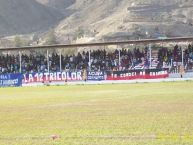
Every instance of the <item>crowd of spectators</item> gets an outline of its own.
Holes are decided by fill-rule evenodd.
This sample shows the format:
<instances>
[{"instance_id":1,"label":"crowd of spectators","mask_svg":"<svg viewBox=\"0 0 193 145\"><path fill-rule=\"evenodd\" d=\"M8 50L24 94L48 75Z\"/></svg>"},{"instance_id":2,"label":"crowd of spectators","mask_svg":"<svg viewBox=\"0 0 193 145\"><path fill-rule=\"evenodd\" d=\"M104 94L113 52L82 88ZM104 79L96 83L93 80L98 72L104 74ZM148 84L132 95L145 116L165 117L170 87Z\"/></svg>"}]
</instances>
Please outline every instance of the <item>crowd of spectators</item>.
<instances>
[{"instance_id":1,"label":"crowd of spectators","mask_svg":"<svg viewBox=\"0 0 193 145\"><path fill-rule=\"evenodd\" d=\"M178 67L176 66L182 65L182 61L186 69L193 69L192 66L193 68L193 46L189 45L187 46L189 47L184 50L181 46L180 48L177 44L174 48L175 49L171 49L163 48L159 49L158 54L158 62L159 62L157 67L161 68L165 66ZM183 52L183 57L182 55Z\"/></svg>"},{"instance_id":2,"label":"crowd of spectators","mask_svg":"<svg viewBox=\"0 0 193 145\"><path fill-rule=\"evenodd\" d=\"M155 68L162 68L168 66L172 67L177 65L182 62L182 48L177 45L172 49L162 48L158 50L157 59L153 56L150 64L150 61L149 52L147 46L143 49L135 48L131 50L129 49L125 49L112 51L100 50L102 49L91 51L92 52L86 51L80 52L75 55L60 55L56 53L49 54L49 62L47 59L47 55L39 53L23 54L21 56L21 69L23 73L44 72L48 72L48 63L49 65L49 71L71 70L72 71L85 69L95 71L102 70L100 71L109 70L115 70L113 71L119 70L142 69L146 69L151 68L152 63ZM1 54L0 57L0 73L16 73L20 72L20 59L19 55ZM184 65L188 68L192 68L193 60L193 46L189 45L187 49L185 49L184 54ZM61 61L61 66L59 65Z\"/></svg>"}]
</instances>

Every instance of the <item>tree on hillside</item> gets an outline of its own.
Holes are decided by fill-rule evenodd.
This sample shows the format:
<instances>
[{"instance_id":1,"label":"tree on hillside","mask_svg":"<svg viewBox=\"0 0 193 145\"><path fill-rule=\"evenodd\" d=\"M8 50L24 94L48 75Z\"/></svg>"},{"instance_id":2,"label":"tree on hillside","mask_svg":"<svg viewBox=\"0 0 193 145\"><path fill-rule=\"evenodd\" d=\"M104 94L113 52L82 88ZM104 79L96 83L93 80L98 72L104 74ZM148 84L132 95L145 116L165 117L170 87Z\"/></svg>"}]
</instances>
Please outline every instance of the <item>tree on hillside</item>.
<instances>
[{"instance_id":1,"label":"tree on hillside","mask_svg":"<svg viewBox=\"0 0 193 145\"><path fill-rule=\"evenodd\" d=\"M82 27L78 27L78 28L75 32L74 36L74 40L75 40L84 36L85 33L83 28Z\"/></svg>"},{"instance_id":2,"label":"tree on hillside","mask_svg":"<svg viewBox=\"0 0 193 145\"><path fill-rule=\"evenodd\" d=\"M21 47L22 45L22 41L20 37L21 36L15 36L14 41L14 46L17 47Z\"/></svg>"},{"instance_id":3,"label":"tree on hillside","mask_svg":"<svg viewBox=\"0 0 193 145\"><path fill-rule=\"evenodd\" d=\"M15 47L29 46L30 43L28 39L20 36L16 36L15 35L14 40L13 42Z\"/></svg>"},{"instance_id":4,"label":"tree on hillside","mask_svg":"<svg viewBox=\"0 0 193 145\"><path fill-rule=\"evenodd\" d=\"M53 31L52 29L49 33L48 31L48 35L47 33L45 44L48 45L58 44L57 39L55 33L54 29Z\"/></svg>"}]
</instances>

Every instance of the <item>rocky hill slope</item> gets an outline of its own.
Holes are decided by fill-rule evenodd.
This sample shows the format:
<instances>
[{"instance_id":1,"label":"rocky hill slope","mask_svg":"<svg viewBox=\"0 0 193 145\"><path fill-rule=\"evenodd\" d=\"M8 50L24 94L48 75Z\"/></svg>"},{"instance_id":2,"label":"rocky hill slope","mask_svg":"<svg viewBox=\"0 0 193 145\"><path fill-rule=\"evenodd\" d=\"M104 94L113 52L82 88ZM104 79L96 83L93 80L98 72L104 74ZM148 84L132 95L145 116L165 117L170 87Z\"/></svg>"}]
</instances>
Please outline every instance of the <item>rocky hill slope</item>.
<instances>
[{"instance_id":1,"label":"rocky hill slope","mask_svg":"<svg viewBox=\"0 0 193 145\"><path fill-rule=\"evenodd\" d=\"M34 0L1 0L0 3L0 36L11 35L29 33L40 31L44 31L48 29L49 27L53 26L63 18L62 14L61 14L57 11L53 9L41 4Z\"/></svg>"},{"instance_id":2,"label":"rocky hill slope","mask_svg":"<svg viewBox=\"0 0 193 145\"><path fill-rule=\"evenodd\" d=\"M41 30L43 31L55 25L54 29L58 40L62 43L64 43L66 39L76 39L84 36L90 40L91 37L98 40L114 40L150 38L181 36L193 36L193 0L170 0L172 1L164 0L0 0L0 33L10 34L23 33L29 33Z\"/></svg>"},{"instance_id":3,"label":"rocky hill slope","mask_svg":"<svg viewBox=\"0 0 193 145\"><path fill-rule=\"evenodd\" d=\"M152 38L162 37L183 36L193 36L193 0L174 0L170 1L166 0L76 0L76 2L67 9L74 11L69 17L65 19L56 27L56 31L61 38L70 33L73 35L78 33L76 32L80 32L87 36L92 36L98 39L110 39L114 40L121 39L135 39L151 37Z\"/></svg>"}]
</instances>

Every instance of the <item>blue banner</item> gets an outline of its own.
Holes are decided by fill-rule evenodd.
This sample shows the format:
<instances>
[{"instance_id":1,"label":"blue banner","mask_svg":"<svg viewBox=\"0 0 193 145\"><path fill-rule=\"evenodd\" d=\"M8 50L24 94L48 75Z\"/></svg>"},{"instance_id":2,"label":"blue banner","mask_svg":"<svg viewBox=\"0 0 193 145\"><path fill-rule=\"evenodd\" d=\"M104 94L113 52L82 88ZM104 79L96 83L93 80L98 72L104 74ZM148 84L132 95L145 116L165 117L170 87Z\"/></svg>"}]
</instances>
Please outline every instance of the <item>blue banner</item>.
<instances>
[{"instance_id":1,"label":"blue banner","mask_svg":"<svg viewBox=\"0 0 193 145\"><path fill-rule=\"evenodd\" d=\"M100 81L105 80L105 76L104 72L98 71L100 72L96 72L90 71L88 72L87 73L87 80L90 81Z\"/></svg>"},{"instance_id":2,"label":"blue banner","mask_svg":"<svg viewBox=\"0 0 193 145\"><path fill-rule=\"evenodd\" d=\"M4 87L15 86L22 86L22 76L23 78L22 74L0 74L0 87Z\"/></svg>"}]
</instances>

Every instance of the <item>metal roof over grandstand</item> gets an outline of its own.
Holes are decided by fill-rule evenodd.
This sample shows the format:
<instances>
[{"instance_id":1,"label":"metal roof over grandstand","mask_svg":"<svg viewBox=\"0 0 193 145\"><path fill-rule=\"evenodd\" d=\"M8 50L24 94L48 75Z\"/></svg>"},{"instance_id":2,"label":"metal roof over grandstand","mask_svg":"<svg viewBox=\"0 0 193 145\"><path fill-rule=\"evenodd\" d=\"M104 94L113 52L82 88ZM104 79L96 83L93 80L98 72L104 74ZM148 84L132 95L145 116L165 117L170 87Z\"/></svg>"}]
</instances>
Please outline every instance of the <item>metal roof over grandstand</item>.
<instances>
[{"instance_id":1,"label":"metal roof over grandstand","mask_svg":"<svg viewBox=\"0 0 193 145\"><path fill-rule=\"evenodd\" d=\"M34 46L16 47L4 48L0 48L0 51L9 51L14 50L12 51L18 50L16 51L20 50L21 52L21 50L38 49L46 49L63 48L68 48L85 47L101 46L116 45L133 44L152 44L161 43L178 42L193 42L193 37L174 37L172 38L151 39L146 39L136 40L118 41L100 42L88 43L70 44L64 44L50 45L38 46Z\"/></svg>"}]
</instances>

